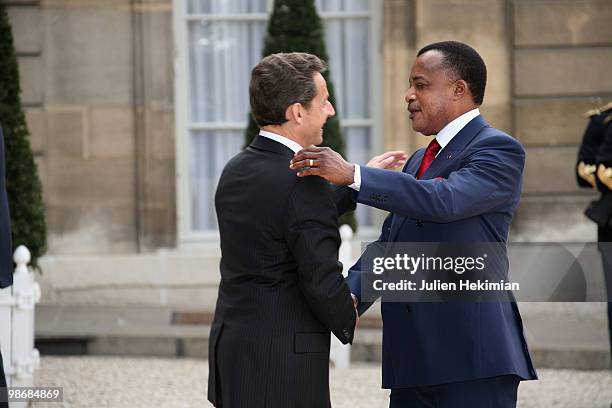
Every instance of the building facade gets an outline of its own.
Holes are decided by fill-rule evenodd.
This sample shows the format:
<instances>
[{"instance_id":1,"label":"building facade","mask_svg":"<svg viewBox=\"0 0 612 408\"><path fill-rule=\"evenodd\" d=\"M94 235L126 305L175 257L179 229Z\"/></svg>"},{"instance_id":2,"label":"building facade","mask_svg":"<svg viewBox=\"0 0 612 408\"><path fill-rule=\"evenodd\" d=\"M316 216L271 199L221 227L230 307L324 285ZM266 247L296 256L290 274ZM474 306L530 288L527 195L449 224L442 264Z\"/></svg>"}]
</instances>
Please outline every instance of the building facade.
<instances>
[{"instance_id":1,"label":"building facade","mask_svg":"<svg viewBox=\"0 0 612 408\"><path fill-rule=\"evenodd\" d=\"M272 6L272 0L8 0L21 76L22 96L32 143L43 185L49 233L49 253L42 261L43 303L164 304L209 308L215 302L219 253L212 197L219 173L225 162L241 148L248 109L248 81L250 69L260 57L266 25ZM522 241L595 241L595 227L581 213L593 195L576 188L574 173L575 156L587 121L581 113L612 100L612 77L607 74L612 64L612 11L607 0L319 0L315 1L326 28L326 39L339 113L347 144L349 160L363 163L383 150L400 148L411 152L428 141L411 130L404 100L410 66L418 49L431 42L452 39L469 43L480 52L488 66L489 79L482 112L493 126L503 129L522 142L527 152L523 197L513 225L512 239ZM360 239L372 238L384 215L371 209L360 209Z\"/></svg>"}]
</instances>

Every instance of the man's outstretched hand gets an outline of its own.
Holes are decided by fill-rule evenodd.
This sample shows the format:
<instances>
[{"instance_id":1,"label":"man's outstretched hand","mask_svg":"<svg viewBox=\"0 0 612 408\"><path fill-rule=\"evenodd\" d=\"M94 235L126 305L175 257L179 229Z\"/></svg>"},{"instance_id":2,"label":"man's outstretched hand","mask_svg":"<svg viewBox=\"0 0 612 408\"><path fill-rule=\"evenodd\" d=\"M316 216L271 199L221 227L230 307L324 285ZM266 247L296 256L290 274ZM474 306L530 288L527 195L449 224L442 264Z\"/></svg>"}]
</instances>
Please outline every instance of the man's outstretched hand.
<instances>
[{"instance_id":1,"label":"man's outstretched hand","mask_svg":"<svg viewBox=\"0 0 612 408\"><path fill-rule=\"evenodd\" d=\"M316 175L321 177L336 185L351 185L354 181L354 165L345 161L340 154L327 147L321 147L311 146L296 153L290 164L290 169L300 169L297 174L300 177Z\"/></svg>"},{"instance_id":2,"label":"man's outstretched hand","mask_svg":"<svg viewBox=\"0 0 612 408\"><path fill-rule=\"evenodd\" d=\"M354 165L345 161L340 154L327 147L321 147L311 146L296 153L290 163L290 169L299 169L297 175L301 177L317 175L336 185L351 185L354 181ZM392 169L406 164L407 156L404 151L390 151L374 157L367 164L367 166L382 169Z\"/></svg>"},{"instance_id":3,"label":"man's outstretched hand","mask_svg":"<svg viewBox=\"0 0 612 408\"><path fill-rule=\"evenodd\" d=\"M374 157L370 159L366 166L375 168L384 169L394 169L398 167L402 166L406 163L407 159L407 154L403 151L389 151Z\"/></svg>"}]
</instances>

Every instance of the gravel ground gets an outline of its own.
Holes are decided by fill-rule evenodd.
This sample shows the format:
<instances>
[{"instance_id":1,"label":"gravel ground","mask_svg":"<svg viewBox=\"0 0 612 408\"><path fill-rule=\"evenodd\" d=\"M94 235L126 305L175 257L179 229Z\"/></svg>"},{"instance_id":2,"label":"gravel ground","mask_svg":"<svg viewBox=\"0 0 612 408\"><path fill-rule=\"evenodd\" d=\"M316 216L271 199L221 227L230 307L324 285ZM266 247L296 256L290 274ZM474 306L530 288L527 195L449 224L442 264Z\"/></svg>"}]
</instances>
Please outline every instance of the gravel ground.
<instances>
[{"instance_id":1,"label":"gravel ground","mask_svg":"<svg viewBox=\"0 0 612 408\"><path fill-rule=\"evenodd\" d=\"M97 357L43 357L40 369L36 372L35 383L39 386L60 386L64 388L64 403L36 403L31 406L52 408L67 407L205 407L212 406L205 400L207 373L208 369L206 360L187 359ZM612 401L612 376L609 371L581 371L540 369L540 381L523 382L519 388L519 408L609 408ZM373 365L355 365L350 369L331 369L332 401L334 408L365 408L388 407L388 391L380 389L380 367Z\"/></svg>"}]
</instances>

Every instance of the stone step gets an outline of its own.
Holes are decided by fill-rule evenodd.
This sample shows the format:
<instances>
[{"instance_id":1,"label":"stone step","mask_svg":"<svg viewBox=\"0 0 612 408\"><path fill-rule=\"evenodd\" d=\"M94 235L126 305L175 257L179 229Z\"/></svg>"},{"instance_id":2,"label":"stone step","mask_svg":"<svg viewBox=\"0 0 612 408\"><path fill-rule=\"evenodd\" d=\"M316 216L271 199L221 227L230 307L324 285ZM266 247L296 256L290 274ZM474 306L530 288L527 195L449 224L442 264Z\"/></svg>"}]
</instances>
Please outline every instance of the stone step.
<instances>
[{"instance_id":1,"label":"stone step","mask_svg":"<svg viewBox=\"0 0 612 408\"><path fill-rule=\"evenodd\" d=\"M36 312L36 344L42 354L137 355L179 357L207 357L208 339L212 314L196 310L176 309L168 307L148 307L68 306L38 305ZM604 304L575 304L553 305L521 304L526 334L534 362L540 368L604 369L610 367L610 362ZM351 351L351 360L357 362L380 362L382 337L381 331L382 322L378 313L369 313L361 318ZM571 313L563 312L563 308L574 305Z\"/></svg>"}]
</instances>

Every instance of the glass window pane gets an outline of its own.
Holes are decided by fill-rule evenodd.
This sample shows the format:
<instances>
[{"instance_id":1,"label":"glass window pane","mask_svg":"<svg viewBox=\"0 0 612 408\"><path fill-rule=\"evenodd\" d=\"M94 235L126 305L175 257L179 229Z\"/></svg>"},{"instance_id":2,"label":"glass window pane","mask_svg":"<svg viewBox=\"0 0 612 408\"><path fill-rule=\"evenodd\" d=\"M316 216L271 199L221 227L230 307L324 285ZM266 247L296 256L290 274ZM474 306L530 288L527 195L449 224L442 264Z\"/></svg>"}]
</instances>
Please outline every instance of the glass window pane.
<instances>
[{"instance_id":1,"label":"glass window pane","mask_svg":"<svg viewBox=\"0 0 612 408\"><path fill-rule=\"evenodd\" d=\"M189 14L226 14L249 13L266 13L266 0L188 0L188 7L187 9Z\"/></svg>"},{"instance_id":2,"label":"glass window pane","mask_svg":"<svg viewBox=\"0 0 612 408\"><path fill-rule=\"evenodd\" d=\"M214 193L223 168L229 159L239 152L244 142L244 131L191 131L190 169L191 221L193 230L217 230L217 223L214 205Z\"/></svg>"},{"instance_id":3,"label":"glass window pane","mask_svg":"<svg viewBox=\"0 0 612 408\"><path fill-rule=\"evenodd\" d=\"M327 12L342 11L343 0L316 0L315 3L318 12Z\"/></svg>"},{"instance_id":4,"label":"glass window pane","mask_svg":"<svg viewBox=\"0 0 612 408\"><path fill-rule=\"evenodd\" d=\"M329 61L328 62L330 69L332 83L333 83L336 100L335 108L340 119L345 119L345 97L344 82L343 78L346 67L346 61L344 57L344 47L342 31L342 21L336 20L330 20L325 22L325 39Z\"/></svg>"},{"instance_id":5,"label":"glass window pane","mask_svg":"<svg viewBox=\"0 0 612 408\"><path fill-rule=\"evenodd\" d=\"M267 21L202 20L198 21L188 21L189 81L189 122L246 123L249 109L248 86L251 69L261 57L263 42ZM341 119L368 119L370 115L370 19L335 18L325 20L327 49L337 101L335 106ZM198 231L217 229L214 207L214 192L224 164L242 148L244 131L192 131L190 133L190 160L191 228ZM267 13L267 0L188 0L188 11L192 14L206 14ZM365 165L371 154L370 149L371 139L369 127L344 128L348 160ZM338 12L369 11L369 0L316 0L318 11ZM368 207L358 206L357 217L361 226L372 226L372 210Z\"/></svg>"},{"instance_id":6,"label":"glass window pane","mask_svg":"<svg viewBox=\"0 0 612 408\"><path fill-rule=\"evenodd\" d=\"M324 12L361 11L369 11L369 0L316 0L316 4L318 12Z\"/></svg>"},{"instance_id":7,"label":"glass window pane","mask_svg":"<svg viewBox=\"0 0 612 408\"><path fill-rule=\"evenodd\" d=\"M371 150L370 131L370 127L343 127L343 132L346 142L346 159L351 162L365 165L370 158Z\"/></svg>"},{"instance_id":8,"label":"glass window pane","mask_svg":"<svg viewBox=\"0 0 612 408\"><path fill-rule=\"evenodd\" d=\"M264 21L243 22L220 22L203 21L189 23L190 95L190 122L242 122L246 121L249 108L248 87L251 69L261 57L264 33L266 24Z\"/></svg>"},{"instance_id":9,"label":"glass window pane","mask_svg":"<svg viewBox=\"0 0 612 408\"><path fill-rule=\"evenodd\" d=\"M369 25L367 20L347 20L344 24L344 40L345 69L343 79L345 82L344 87L345 91L345 110L344 114L346 119L361 118L368 118L370 114L370 101L369 70L370 59L369 48Z\"/></svg>"},{"instance_id":10,"label":"glass window pane","mask_svg":"<svg viewBox=\"0 0 612 408\"><path fill-rule=\"evenodd\" d=\"M370 9L370 0L344 0L345 2L345 11L369 11ZM376 1L378 0L373 0Z\"/></svg>"},{"instance_id":11,"label":"glass window pane","mask_svg":"<svg viewBox=\"0 0 612 408\"><path fill-rule=\"evenodd\" d=\"M370 114L370 78L369 21L361 19L355 20L328 20L325 25L326 33L326 43L329 56L329 63L336 96L336 106L340 119L357 119L368 118Z\"/></svg>"},{"instance_id":12,"label":"glass window pane","mask_svg":"<svg viewBox=\"0 0 612 408\"><path fill-rule=\"evenodd\" d=\"M349 162L365 165L371 157L371 129L368 127L344 127L343 132L346 143L346 157ZM356 216L359 225L364 227L368 226L372 226L373 220L373 210L369 207L361 205L357 205Z\"/></svg>"},{"instance_id":13,"label":"glass window pane","mask_svg":"<svg viewBox=\"0 0 612 408\"><path fill-rule=\"evenodd\" d=\"M214 0L188 0L187 12L190 14L209 14L212 12L212 8Z\"/></svg>"}]
</instances>

